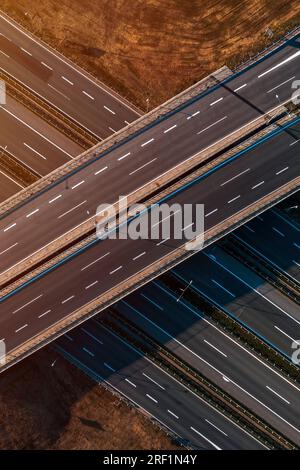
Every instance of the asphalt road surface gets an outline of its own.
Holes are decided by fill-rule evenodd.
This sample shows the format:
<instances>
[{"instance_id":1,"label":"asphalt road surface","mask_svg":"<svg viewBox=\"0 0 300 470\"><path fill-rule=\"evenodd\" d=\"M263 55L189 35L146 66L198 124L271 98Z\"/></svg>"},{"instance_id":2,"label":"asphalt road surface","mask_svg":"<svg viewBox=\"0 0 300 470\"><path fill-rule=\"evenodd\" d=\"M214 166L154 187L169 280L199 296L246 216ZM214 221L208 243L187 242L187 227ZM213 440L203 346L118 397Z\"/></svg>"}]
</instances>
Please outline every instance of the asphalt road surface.
<instances>
[{"instance_id":1,"label":"asphalt road surface","mask_svg":"<svg viewBox=\"0 0 300 470\"><path fill-rule=\"evenodd\" d=\"M235 236L248 246L252 250L257 254L265 259L268 263L286 274L295 282L300 284L300 228L290 220L289 220L278 212L272 210L267 212L259 217L254 219L251 223L246 225L235 232Z\"/></svg>"},{"instance_id":2,"label":"asphalt road surface","mask_svg":"<svg viewBox=\"0 0 300 470\"><path fill-rule=\"evenodd\" d=\"M174 272L187 282L193 279L192 288L229 313L273 346L285 354L290 359L293 352L292 342L300 338L300 307L295 303L238 261L216 246L212 246L176 267Z\"/></svg>"},{"instance_id":3,"label":"asphalt road surface","mask_svg":"<svg viewBox=\"0 0 300 470\"><path fill-rule=\"evenodd\" d=\"M248 350L219 328L207 317L191 306L185 303L184 296L177 301L178 297L158 282L155 281L114 305L114 309L121 313L126 319L132 322L158 342L162 344L201 373L279 430L299 444L300 440L300 430L299 426L300 412L300 388L296 386L281 376Z\"/></svg>"},{"instance_id":4,"label":"asphalt road surface","mask_svg":"<svg viewBox=\"0 0 300 470\"><path fill-rule=\"evenodd\" d=\"M99 139L103 139L127 125L127 123L135 120L139 115L137 110L124 99L103 84L95 80L61 55L44 44L35 37L2 14L0 14L0 67L44 98L95 134Z\"/></svg>"},{"instance_id":5,"label":"asphalt road surface","mask_svg":"<svg viewBox=\"0 0 300 470\"><path fill-rule=\"evenodd\" d=\"M22 189L23 189L23 186L16 181L7 174L1 170L0 171L0 202L2 199L2 201L11 196Z\"/></svg>"},{"instance_id":6,"label":"asphalt road surface","mask_svg":"<svg viewBox=\"0 0 300 470\"><path fill-rule=\"evenodd\" d=\"M165 426L175 433L186 443L198 449L263 449L263 445L234 424L191 392L169 375L140 354L134 349L98 323L93 320L72 332L57 341L58 346L87 373L100 382L104 381L124 396L146 411Z\"/></svg>"}]
</instances>

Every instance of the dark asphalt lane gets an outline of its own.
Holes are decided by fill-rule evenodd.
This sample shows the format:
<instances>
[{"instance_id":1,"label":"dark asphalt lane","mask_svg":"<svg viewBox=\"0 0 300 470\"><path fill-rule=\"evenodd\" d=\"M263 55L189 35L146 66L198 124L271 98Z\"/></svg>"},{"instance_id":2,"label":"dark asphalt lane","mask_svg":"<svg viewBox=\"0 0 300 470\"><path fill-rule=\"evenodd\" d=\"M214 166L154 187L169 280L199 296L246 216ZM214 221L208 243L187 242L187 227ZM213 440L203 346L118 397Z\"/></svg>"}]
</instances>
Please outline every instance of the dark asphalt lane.
<instances>
[{"instance_id":1,"label":"dark asphalt lane","mask_svg":"<svg viewBox=\"0 0 300 470\"><path fill-rule=\"evenodd\" d=\"M199 449L263 449L262 445L222 415L199 398L170 376L102 326L93 320L56 341L60 349L72 357L85 372L96 375L100 383L104 381L124 396L132 401L174 432L182 439L187 441L195 447Z\"/></svg>"},{"instance_id":2,"label":"dark asphalt lane","mask_svg":"<svg viewBox=\"0 0 300 470\"><path fill-rule=\"evenodd\" d=\"M137 188L137 174L140 186L145 184L167 168L169 159L179 156L165 143L164 152L149 160L147 167L143 167L129 157L119 160L125 150L118 149L118 159L110 155L113 165L118 175L117 179L102 159L93 164L93 172L90 174L90 166L80 172L80 181L78 174L59 184L1 220L0 225L0 246L7 250L1 257L1 270L0 275L50 242L62 236L72 228L93 217L100 203L111 203L117 201L120 195L128 195ZM300 134L300 124L295 124L289 128L288 133L284 131L252 149L218 169L198 184L197 202L205 204L206 228L210 227L292 180L300 175L299 144L290 146L294 141L290 134ZM127 150L134 144L130 141ZM186 202L195 202L190 197ZM129 167L123 166L127 160ZM143 142L142 135L138 139ZM32 230L36 232L32 238ZM148 158L154 157L149 153Z\"/></svg>"},{"instance_id":3,"label":"dark asphalt lane","mask_svg":"<svg viewBox=\"0 0 300 470\"><path fill-rule=\"evenodd\" d=\"M80 70L77 66L43 44L36 38L2 14L0 14L0 67L8 72L13 76L91 131L100 138L105 138L137 118L139 114L128 102L103 84L96 81L86 73Z\"/></svg>"},{"instance_id":4,"label":"dark asphalt lane","mask_svg":"<svg viewBox=\"0 0 300 470\"><path fill-rule=\"evenodd\" d=\"M82 152L82 148L69 139L12 98L7 96L5 105L0 106L0 125L1 129L0 138L0 150L2 146L14 158L19 161L30 170L42 177L46 174L69 161ZM0 200L1 202L18 192L24 188L13 176L7 174L1 170L0 183Z\"/></svg>"},{"instance_id":5,"label":"dark asphalt lane","mask_svg":"<svg viewBox=\"0 0 300 470\"><path fill-rule=\"evenodd\" d=\"M278 212L272 210L267 212L259 217L255 219L235 232L235 236L252 249L256 253L264 258L267 262L286 274L295 282L300 284L300 228L285 216L282 215Z\"/></svg>"},{"instance_id":6,"label":"dark asphalt lane","mask_svg":"<svg viewBox=\"0 0 300 470\"><path fill-rule=\"evenodd\" d=\"M290 358L293 353L292 342L300 338L300 307L241 263L216 246L212 246L183 263L175 268L174 272L187 282L193 280L193 288L202 293L213 302L228 312L251 329L261 337Z\"/></svg>"}]
</instances>

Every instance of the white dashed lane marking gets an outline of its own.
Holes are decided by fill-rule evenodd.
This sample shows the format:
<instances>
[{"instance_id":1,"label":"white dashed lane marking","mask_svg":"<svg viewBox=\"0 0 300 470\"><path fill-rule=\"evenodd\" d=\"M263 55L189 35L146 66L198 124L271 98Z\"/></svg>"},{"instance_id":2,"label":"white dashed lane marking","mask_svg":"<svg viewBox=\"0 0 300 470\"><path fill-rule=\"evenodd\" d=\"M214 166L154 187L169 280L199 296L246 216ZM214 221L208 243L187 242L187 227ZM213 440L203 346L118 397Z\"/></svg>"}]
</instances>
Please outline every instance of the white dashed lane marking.
<instances>
[{"instance_id":1,"label":"white dashed lane marking","mask_svg":"<svg viewBox=\"0 0 300 470\"><path fill-rule=\"evenodd\" d=\"M82 93L90 99L94 101L95 99L93 96L83 90Z\"/></svg>"},{"instance_id":2,"label":"white dashed lane marking","mask_svg":"<svg viewBox=\"0 0 300 470\"><path fill-rule=\"evenodd\" d=\"M69 84L73 86L75 84L73 82L66 78L67 77L62 76L61 78Z\"/></svg>"}]
</instances>

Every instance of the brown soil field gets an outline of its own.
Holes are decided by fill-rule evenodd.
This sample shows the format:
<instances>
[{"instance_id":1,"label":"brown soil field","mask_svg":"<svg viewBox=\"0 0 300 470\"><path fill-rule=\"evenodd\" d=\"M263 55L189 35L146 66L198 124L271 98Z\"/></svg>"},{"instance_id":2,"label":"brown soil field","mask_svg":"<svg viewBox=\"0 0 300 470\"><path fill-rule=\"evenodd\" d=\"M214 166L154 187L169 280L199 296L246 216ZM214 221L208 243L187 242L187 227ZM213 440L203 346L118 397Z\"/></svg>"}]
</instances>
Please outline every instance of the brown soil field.
<instances>
[{"instance_id":1,"label":"brown soil field","mask_svg":"<svg viewBox=\"0 0 300 470\"><path fill-rule=\"evenodd\" d=\"M151 108L159 104L191 84L197 81L224 64L231 66L238 64L264 47L270 40L266 34L266 28L270 27L274 33L273 40L300 22L300 2L283 0L78 0L1 0L1 8L30 30L133 102L142 109L146 109L147 97Z\"/></svg>"},{"instance_id":2,"label":"brown soil field","mask_svg":"<svg viewBox=\"0 0 300 470\"><path fill-rule=\"evenodd\" d=\"M152 424L150 420L102 387L92 381L53 350L49 348L45 348L2 374L0 382L0 449L83 449L87 450L102 449L119 449L123 450L148 449L178 449L168 436L157 427ZM56 360L55 366L50 365Z\"/></svg>"}]
</instances>

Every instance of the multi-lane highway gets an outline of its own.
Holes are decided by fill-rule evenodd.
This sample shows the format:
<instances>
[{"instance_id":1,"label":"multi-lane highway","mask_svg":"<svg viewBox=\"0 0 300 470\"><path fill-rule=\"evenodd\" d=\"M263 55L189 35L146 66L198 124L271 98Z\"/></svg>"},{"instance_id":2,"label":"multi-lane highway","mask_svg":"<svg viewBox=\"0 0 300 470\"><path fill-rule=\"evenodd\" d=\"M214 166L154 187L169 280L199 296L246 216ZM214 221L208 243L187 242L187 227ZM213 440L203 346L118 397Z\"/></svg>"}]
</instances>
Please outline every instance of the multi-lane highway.
<instances>
[{"instance_id":1,"label":"multi-lane highway","mask_svg":"<svg viewBox=\"0 0 300 470\"><path fill-rule=\"evenodd\" d=\"M137 162L123 146L117 150L117 158L109 156L110 164L105 157L87 167L79 173L58 184L0 220L0 241L5 251L1 258L1 270L0 275L46 245L62 236L74 227L93 217L100 203L111 203L118 200L119 194L128 195L137 187L137 179L140 186L169 167L165 158L174 154L168 145L166 139L164 152L153 154L151 148L144 150L150 160L146 167ZM298 177L300 165L298 155L300 142L296 142L294 135L299 135L300 125L294 124L268 140L264 140L257 146L229 161L198 184L197 195L197 202L205 204L208 226L212 226L266 195ZM140 147L143 147L143 136L139 136ZM35 231L35 238L31 236L33 226ZM119 173L117 178L113 176L115 171ZM194 202L191 198L186 202ZM109 171L112 166L114 171Z\"/></svg>"},{"instance_id":2,"label":"multi-lane highway","mask_svg":"<svg viewBox=\"0 0 300 470\"><path fill-rule=\"evenodd\" d=\"M126 195L141 187L195 154L211 145L279 104L274 94L278 94L280 103L291 98L291 84L299 69L300 59L299 45L300 39L295 39L249 69L217 88L198 98L167 118L159 121L89 165L69 178L68 186L64 181L2 219L1 224L1 246L8 248L18 242L18 248L10 253L9 259L2 259L1 266L6 269L90 218L87 213L93 214L100 203L115 202L120 194ZM276 156L270 156L275 172L274 184L283 176L299 174L276 161ZM289 145L296 144L288 150L297 152L297 141L299 137L299 129L295 128L287 143ZM266 164L260 175L261 179L252 183L264 185L258 191L267 186L262 183L267 177L272 169ZM34 239L28 235L31 231L33 223L38 231ZM232 167L232 175L239 175L238 167ZM12 224L15 229L6 231ZM33 212L35 217L26 217ZM61 217L59 225L56 217ZM54 199L56 203L48 203Z\"/></svg>"},{"instance_id":3,"label":"multi-lane highway","mask_svg":"<svg viewBox=\"0 0 300 470\"><path fill-rule=\"evenodd\" d=\"M300 39L295 39L252 67L152 126L64 181L2 219L1 224L1 273L91 216L100 202L115 202L119 194L128 194L253 120L290 99L292 83L300 72ZM300 442L298 430L300 397L298 388L284 379L218 329L209 320L181 302L159 284L154 283L116 306L120 312L267 420L296 442ZM200 448L261 448L261 445L174 380L96 322L91 322L59 340L60 347L118 390L138 403L181 436ZM1 332L9 352L84 304L175 248L179 243L167 240L153 241L112 241L108 240L93 246L2 302ZM50 49L0 13L0 67L102 139L139 117L138 111L104 85L98 83L59 54ZM235 159L173 198L172 202L196 202L205 204L206 229L210 228L299 175L298 140L300 136L300 125L294 126ZM217 249L196 256L188 263L176 269L185 277L193 275L197 287L251 326L272 339L281 349L286 350L293 331L300 326L299 312L296 306L265 286L260 286L258 277ZM7 105L0 107L1 129L0 144L38 174L43 175L76 156L81 149L8 96ZM281 242L275 236L285 237L282 221L276 220L269 235L278 249ZM0 177L7 196L20 187L1 172ZM290 274L295 277L298 265L297 240L289 248L293 266ZM283 262L265 252L256 236L255 248L284 269ZM251 237L259 228L252 221L245 241L255 244ZM198 273L199 263L203 267L206 278ZM213 271L213 287L207 280ZM261 322L261 311L267 314ZM274 317L277 321L270 329Z\"/></svg>"},{"instance_id":4,"label":"multi-lane highway","mask_svg":"<svg viewBox=\"0 0 300 470\"><path fill-rule=\"evenodd\" d=\"M5 106L0 106L0 121L1 125L0 146L25 167L32 171L37 175L42 176L69 161L82 152L82 148L38 117L37 115L30 111L11 97L7 96ZM11 175L7 175L4 171L0 170L0 201L3 201L25 187Z\"/></svg>"},{"instance_id":5,"label":"multi-lane highway","mask_svg":"<svg viewBox=\"0 0 300 470\"><path fill-rule=\"evenodd\" d=\"M59 237L88 218L86 213L93 214L99 202L114 202L120 193L127 194L156 177L177 163L209 145L269 109L290 98L291 92L291 84L297 75L299 67L298 37L244 72L182 110L156 125L73 176L68 182L57 186L7 217L1 223L1 243L8 258L2 256L1 263L4 272L10 267ZM48 53L54 61L62 62L61 66L70 67L61 58L50 52L28 35L6 19L0 16L5 42L14 42L14 35L32 43L36 48ZM2 60L6 60L5 69L9 71L12 61L4 54ZM34 240L30 235L33 224L38 231ZM296 143L299 129L291 138L290 145ZM17 55L19 61L23 57L25 53L21 48ZM278 166L277 172L285 172L290 169ZM25 61L27 68L34 65ZM26 72L25 77L29 80L30 74ZM263 179L256 184L265 184ZM27 54L27 61L32 57ZM239 174L233 169L233 174ZM34 214L34 218L27 215ZM60 223L56 224L59 217ZM14 245L14 250L9 249Z\"/></svg>"},{"instance_id":6,"label":"multi-lane highway","mask_svg":"<svg viewBox=\"0 0 300 470\"><path fill-rule=\"evenodd\" d=\"M100 139L105 138L139 117L139 112L124 99L103 84L95 80L77 66L43 43L0 12L0 67L14 77L92 132Z\"/></svg>"},{"instance_id":7,"label":"multi-lane highway","mask_svg":"<svg viewBox=\"0 0 300 470\"><path fill-rule=\"evenodd\" d=\"M6 341L8 351L10 351L87 303L173 251L177 247L183 244L184 240L118 240L107 239L93 245L68 261L7 298L2 299L0 324L2 334ZM168 203L205 203L205 230L213 227L241 209L257 202L261 197L299 174L299 161L296 145L290 146L293 141L288 133L284 133L246 153L192 185L171 197ZM64 224L65 214L60 212L59 207L60 202L58 200L53 203L56 213L55 223ZM35 235L39 234L39 223L35 221L35 214L27 213L27 219L32 219ZM8 226L5 230L18 233L18 226ZM10 256L17 252L18 245L9 247ZM27 234L28 244L32 237L32 227ZM262 173L269 177L260 185ZM7 252L3 252L3 258L7 257ZM77 205L80 199L72 201Z\"/></svg>"},{"instance_id":8,"label":"multi-lane highway","mask_svg":"<svg viewBox=\"0 0 300 470\"><path fill-rule=\"evenodd\" d=\"M300 435L299 421L300 417L300 389L282 377L214 324L205 315L186 304L183 297L177 302L178 297L158 282L154 281L137 292L114 305L114 309L121 313L124 318L132 322L161 344L165 345L170 350L205 376L256 413L276 428L299 443Z\"/></svg>"},{"instance_id":9,"label":"multi-lane highway","mask_svg":"<svg viewBox=\"0 0 300 470\"><path fill-rule=\"evenodd\" d=\"M288 275L294 281L300 283L300 229L288 219L277 212L273 211L268 211L248 224L236 231L234 235L247 246L271 265Z\"/></svg>"},{"instance_id":10,"label":"multi-lane highway","mask_svg":"<svg viewBox=\"0 0 300 470\"><path fill-rule=\"evenodd\" d=\"M67 355L86 372L101 382L105 381L112 387L128 399L146 411L162 424L180 437L185 443L199 449L264 449L263 445L257 441L187 389L180 383L140 354L129 345L95 321L90 321L82 327L73 331L59 340L57 344Z\"/></svg>"},{"instance_id":11,"label":"multi-lane highway","mask_svg":"<svg viewBox=\"0 0 300 470\"><path fill-rule=\"evenodd\" d=\"M299 76L300 40L295 39L243 73L152 126L78 172L3 218L0 227L0 274L90 217L100 203L115 202L120 194L128 194L271 109L290 99L292 82ZM272 370L193 310L177 303L172 294L153 284L142 300L137 296L118 304L117 308L189 362L293 439L299 443L299 390ZM200 448L260 448L259 444L221 415L193 395L98 324L93 321L58 341L61 347L104 380L138 403L184 438ZM107 240L94 246L2 301L1 332L9 352L75 310L173 250L180 243L168 240L150 241L117 241ZM137 117L138 113L106 87L96 84L88 76L0 14L0 66L101 138L106 137ZM300 125L296 124L229 162L174 197L170 202L205 203L206 229L210 228L299 176ZM282 350L286 350L293 328L300 325L298 308L270 290L268 285L261 292L257 286L259 278L252 273L247 284L233 273L234 281L227 279L228 269L220 266L214 276L214 290L219 296L217 302L239 316L255 330L261 319L252 313L268 312L259 332L266 337L269 329L271 338ZM75 145L46 125L9 97L7 105L0 108L0 120L5 124L0 143L15 155L22 149L22 161L42 175L79 153ZM245 286L256 293L241 306L231 300L245 295ZM299 248L296 240L291 249L294 277L299 258L293 252ZM234 261L233 270L243 277L250 274ZM209 256L206 261L208 266L217 260ZM19 142L14 138L17 125ZM270 331L273 316L277 320ZM226 254L222 261L229 266ZM232 298L223 300L226 292ZM247 362L248 374L243 373ZM235 295L230 291L237 285ZM197 410L191 417L190 409Z\"/></svg>"},{"instance_id":12,"label":"multi-lane highway","mask_svg":"<svg viewBox=\"0 0 300 470\"><path fill-rule=\"evenodd\" d=\"M0 201L2 201L9 197L14 195L16 193L24 188L20 183L16 181L11 177L7 174L1 170L0 171Z\"/></svg>"},{"instance_id":13,"label":"multi-lane highway","mask_svg":"<svg viewBox=\"0 0 300 470\"><path fill-rule=\"evenodd\" d=\"M192 288L229 313L257 334L290 358L293 352L292 342L300 338L300 307L256 274L215 245L198 254L175 268L174 272L186 283L193 279ZM253 222L248 225L252 226Z\"/></svg>"},{"instance_id":14,"label":"multi-lane highway","mask_svg":"<svg viewBox=\"0 0 300 470\"><path fill-rule=\"evenodd\" d=\"M83 151L81 147L62 134L44 121L38 116L26 108L11 97L7 96L6 105L0 106L0 120L1 124L0 145L24 165L39 175L42 176L69 161Z\"/></svg>"}]
</instances>

